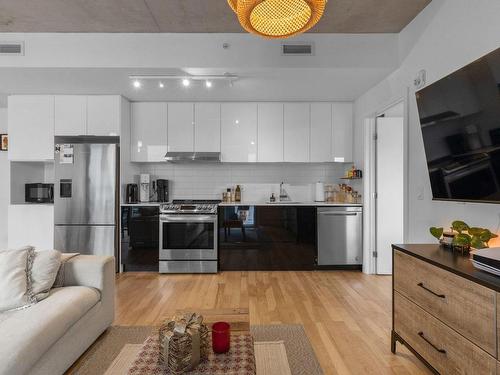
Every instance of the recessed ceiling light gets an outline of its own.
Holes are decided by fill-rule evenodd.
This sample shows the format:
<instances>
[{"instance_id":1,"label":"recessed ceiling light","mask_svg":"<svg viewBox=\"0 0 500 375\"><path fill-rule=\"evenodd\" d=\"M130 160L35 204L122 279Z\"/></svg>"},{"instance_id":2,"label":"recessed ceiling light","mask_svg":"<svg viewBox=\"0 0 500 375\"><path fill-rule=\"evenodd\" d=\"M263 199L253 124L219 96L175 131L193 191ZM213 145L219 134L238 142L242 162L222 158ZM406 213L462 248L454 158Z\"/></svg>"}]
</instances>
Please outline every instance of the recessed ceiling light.
<instances>
[{"instance_id":1,"label":"recessed ceiling light","mask_svg":"<svg viewBox=\"0 0 500 375\"><path fill-rule=\"evenodd\" d=\"M134 80L133 82L133 86L136 88L140 88L142 85L140 81L138 80Z\"/></svg>"},{"instance_id":2,"label":"recessed ceiling light","mask_svg":"<svg viewBox=\"0 0 500 375\"><path fill-rule=\"evenodd\" d=\"M159 88L164 88L164 83L163 82L159 82Z\"/></svg>"},{"instance_id":3,"label":"recessed ceiling light","mask_svg":"<svg viewBox=\"0 0 500 375\"><path fill-rule=\"evenodd\" d=\"M211 88L212 86L212 82L208 80L205 82L205 84L207 88Z\"/></svg>"},{"instance_id":4,"label":"recessed ceiling light","mask_svg":"<svg viewBox=\"0 0 500 375\"><path fill-rule=\"evenodd\" d=\"M188 87L190 84L190 80L186 78L185 77L182 81L183 86Z\"/></svg>"},{"instance_id":5,"label":"recessed ceiling light","mask_svg":"<svg viewBox=\"0 0 500 375\"><path fill-rule=\"evenodd\" d=\"M239 124L239 120L235 120L235 124Z\"/></svg>"}]
</instances>

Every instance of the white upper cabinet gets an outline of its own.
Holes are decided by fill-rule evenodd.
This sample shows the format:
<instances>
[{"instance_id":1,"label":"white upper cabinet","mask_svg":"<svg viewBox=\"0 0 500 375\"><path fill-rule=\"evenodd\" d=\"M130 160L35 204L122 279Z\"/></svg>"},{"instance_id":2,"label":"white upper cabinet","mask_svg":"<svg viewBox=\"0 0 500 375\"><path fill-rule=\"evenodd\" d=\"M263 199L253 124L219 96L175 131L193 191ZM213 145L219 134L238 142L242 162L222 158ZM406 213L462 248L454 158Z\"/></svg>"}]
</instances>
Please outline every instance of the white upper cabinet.
<instances>
[{"instance_id":1,"label":"white upper cabinet","mask_svg":"<svg viewBox=\"0 0 500 375\"><path fill-rule=\"evenodd\" d=\"M10 160L32 160L37 161L54 159L54 96L42 95L23 95L19 96L9 96L8 101L8 113L9 147L8 156Z\"/></svg>"},{"instance_id":2,"label":"white upper cabinet","mask_svg":"<svg viewBox=\"0 0 500 375\"><path fill-rule=\"evenodd\" d=\"M167 104L159 102L136 102L131 104L131 160L135 162L160 162L165 160L164 158L167 151Z\"/></svg>"},{"instance_id":3,"label":"white upper cabinet","mask_svg":"<svg viewBox=\"0 0 500 375\"><path fill-rule=\"evenodd\" d=\"M310 158L310 103L284 103L284 161L289 162L309 162Z\"/></svg>"},{"instance_id":4,"label":"white upper cabinet","mask_svg":"<svg viewBox=\"0 0 500 375\"><path fill-rule=\"evenodd\" d=\"M223 103L221 106L221 158L223 162L257 162L257 103Z\"/></svg>"},{"instance_id":5,"label":"white upper cabinet","mask_svg":"<svg viewBox=\"0 0 500 375\"><path fill-rule=\"evenodd\" d=\"M283 103L258 103L258 162L282 162L284 159L283 150L284 120L283 115L284 107Z\"/></svg>"},{"instance_id":6,"label":"white upper cabinet","mask_svg":"<svg viewBox=\"0 0 500 375\"><path fill-rule=\"evenodd\" d=\"M333 103L333 122L332 147L333 161L338 162L352 162L353 158L353 104L349 102L340 102L336 103Z\"/></svg>"},{"instance_id":7,"label":"white upper cabinet","mask_svg":"<svg viewBox=\"0 0 500 375\"><path fill-rule=\"evenodd\" d=\"M310 162L329 162L333 161L332 150L332 103L311 103L311 126L310 137L311 135L310 144L311 145L310 152Z\"/></svg>"},{"instance_id":8,"label":"white upper cabinet","mask_svg":"<svg viewBox=\"0 0 500 375\"><path fill-rule=\"evenodd\" d=\"M194 152L194 103L168 103L168 152Z\"/></svg>"},{"instance_id":9,"label":"white upper cabinet","mask_svg":"<svg viewBox=\"0 0 500 375\"><path fill-rule=\"evenodd\" d=\"M120 134L121 113L121 96L113 95L95 95L87 97L87 135L103 136L118 135Z\"/></svg>"},{"instance_id":10,"label":"white upper cabinet","mask_svg":"<svg viewBox=\"0 0 500 375\"><path fill-rule=\"evenodd\" d=\"M81 95L55 95L55 136L72 136L87 135L87 96Z\"/></svg>"},{"instance_id":11,"label":"white upper cabinet","mask_svg":"<svg viewBox=\"0 0 500 375\"><path fill-rule=\"evenodd\" d=\"M194 131L194 152L220 152L220 136L221 122L220 103L195 103L194 108L194 120L195 124Z\"/></svg>"}]
</instances>

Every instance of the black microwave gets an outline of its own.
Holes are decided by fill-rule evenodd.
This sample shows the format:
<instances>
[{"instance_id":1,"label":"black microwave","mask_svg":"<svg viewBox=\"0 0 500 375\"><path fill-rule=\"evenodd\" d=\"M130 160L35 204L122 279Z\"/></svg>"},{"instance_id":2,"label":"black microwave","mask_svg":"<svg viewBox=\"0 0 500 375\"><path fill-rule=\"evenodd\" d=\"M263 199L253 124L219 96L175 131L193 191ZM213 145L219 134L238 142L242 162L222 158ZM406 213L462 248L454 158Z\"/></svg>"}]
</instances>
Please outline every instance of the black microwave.
<instances>
[{"instance_id":1,"label":"black microwave","mask_svg":"<svg viewBox=\"0 0 500 375\"><path fill-rule=\"evenodd\" d=\"M25 185L25 201L28 203L54 203L54 184L42 183L30 183Z\"/></svg>"}]
</instances>

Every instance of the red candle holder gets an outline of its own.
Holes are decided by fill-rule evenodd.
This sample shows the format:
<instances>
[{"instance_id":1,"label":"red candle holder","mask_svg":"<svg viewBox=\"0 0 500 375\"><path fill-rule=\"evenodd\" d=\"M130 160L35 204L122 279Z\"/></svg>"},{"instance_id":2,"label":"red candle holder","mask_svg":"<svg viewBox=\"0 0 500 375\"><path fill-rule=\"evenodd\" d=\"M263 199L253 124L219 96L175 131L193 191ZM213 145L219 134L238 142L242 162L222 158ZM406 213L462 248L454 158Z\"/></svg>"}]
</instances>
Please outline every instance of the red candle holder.
<instances>
[{"instance_id":1,"label":"red candle holder","mask_svg":"<svg viewBox=\"0 0 500 375\"><path fill-rule=\"evenodd\" d=\"M230 324L226 322L217 322L212 325L212 347L214 352L220 354L228 352L230 348Z\"/></svg>"}]
</instances>

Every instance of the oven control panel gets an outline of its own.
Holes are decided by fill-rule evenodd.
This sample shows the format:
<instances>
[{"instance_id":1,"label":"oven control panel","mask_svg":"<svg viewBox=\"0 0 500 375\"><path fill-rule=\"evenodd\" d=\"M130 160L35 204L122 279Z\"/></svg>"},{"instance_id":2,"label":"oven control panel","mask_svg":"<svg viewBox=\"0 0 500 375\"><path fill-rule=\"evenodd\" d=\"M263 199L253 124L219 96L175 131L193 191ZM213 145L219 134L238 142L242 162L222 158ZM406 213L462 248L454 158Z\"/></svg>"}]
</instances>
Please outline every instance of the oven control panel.
<instances>
[{"instance_id":1,"label":"oven control panel","mask_svg":"<svg viewBox=\"0 0 500 375\"><path fill-rule=\"evenodd\" d=\"M182 204L170 203L168 204L164 204L160 206L160 212L166 214L184 214L188 213L199 214L217 214L217 204L210 204L206 203L196 204Z\"/></svg>"}]
</instances>

